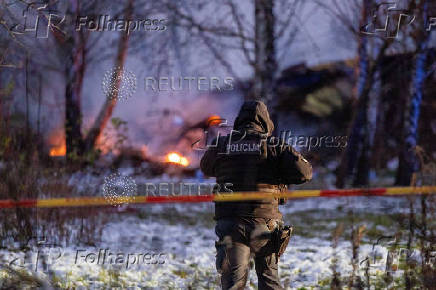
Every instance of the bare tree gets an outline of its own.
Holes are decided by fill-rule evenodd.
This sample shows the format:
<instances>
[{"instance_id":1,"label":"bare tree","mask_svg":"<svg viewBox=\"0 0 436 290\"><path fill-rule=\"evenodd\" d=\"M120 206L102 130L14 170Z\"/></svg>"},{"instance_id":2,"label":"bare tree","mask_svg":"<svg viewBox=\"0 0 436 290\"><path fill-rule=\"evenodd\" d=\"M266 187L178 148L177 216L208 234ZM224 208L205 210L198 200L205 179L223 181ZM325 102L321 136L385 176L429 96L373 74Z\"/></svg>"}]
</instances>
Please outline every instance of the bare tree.
<instances>
[{"instance_id":1,"label":"bare tree","mask_svg":"<svg viewBox=\"0 0 436 290\"><path fill-rule=\"evenodd\" d=\"M126 31L120 37L117 55L115 63L116 71L116 75L114 79L115 84L112 84L112 95L108 97L100 111L84 142L85 142L85 150L88 151L95 147L94 146L100 135L104 129L114 109L117 102L119 89L121 85L122 76L124 64L127 56L128 44L129 39L129 35ZM129 0L127 6L125 10L125 19L131 19L133 7L133 0Z\"/></svg>"},{"instance_id":2,"label":"bare tree","mask_svg":"<svg viewBox=\"0 0 436 290\"><path fill-rule=\"evenodd\" d=\"M86 46L87 36L81 31L75 31L73 27L70 33L63 38L59 34L56 38L64 51L66 57L65 74L66 78L65 99L65 128L66 144L67 160L76 155L80 155L83 150L82 134L81 129L82 120L81 107L81 95L82 87L86 66ZM66 16L68 19L69 29L73 25L73 21L80 15L82 8L78 0L70 0L67 10Z\"/></svg>"},{"instance_id":3,"label":"bare tree","mask_svg":"<svg viewBox=\"0 0 436 290\"><path fill-rule=\"evenodd\" d=\"M411 74L409 87L410 93L404 111L404 123L403 142L399 157L399 165L396 178L396 184L401 185L411 185L412 174L418 171L418 161L415 152L418 136L418 126L420 114L420 108L422 101L425 80L428 76L428 69L427 58L429 50L430 33L423 28L428 27L428 23L430 7L430 1L424 0L412 1L415 7L416 13L419 16L414 31L412 35L415 45L413 70Z\"/></svg>"},{"instance_id":4,"label":"bare tree","mask_svg":"<svg viewBox=\"0 0 436 290\"><path fill-rule=\"evenodd\" d=\"M381 27L381 19L386 19L380 15L379 7L374 0L352 1L347 2L347 5L343 5L336 0L332 0L330 4L323 1L316 1L319 5L337 19L342 26L347 30L357 43L356 81L353 98L353 116L348 131L349 140L348 145L342 156L338 171L336 185L343 188L346 185L348 177L352 175L352 183L356 186L369 184L369 179L370 159L372 146L371 139L371 125L368 120L370 99L371 97L370 93L374 86L376 73L380 69L382 60L393 41L391 38L386 38L375 34L370 40L367 32L368 26L371 24L377 27ZM354 12L360 11L359 22L356 24Z\"/></svg>"},{"instance_id":5,"label":"bare tree","mask_svg":"<svg viewBox=\"0 0 436 290\"><path fill-rule=\"evenodd\" d=\"M77 20L84 15L90 19L97 19L100 12L110 2L104 1L90 1L70 0L66 2L60 2L56 1L48 3L33 2L29 3L21 0L16 0L17 5L21 5L23 9L31 10L37 14L37 25L41 24L47 26L49 38L42 41L23 35L23 42L26 47L31 47L35 59L34 63L42 69L56 70L65 76L65 128L67 159L72 160L92 148L111 115L116 103L116 96L114 96L104 104L89 134L84 138L82 131L82 112L81 108L83 83L87 67L92 64L112 56L110 48L102 51L98 44L104 33L91 33L89 29L83 29L77 28ZM127 54L128 34L124 32L120 40L118 51L116 55L116 66L123 67ZM127 20L131 18L133 7L133 1L128 1L128 8L122 7L121 12L115 11L114 19L122 13ZM64 17L56 22L52 20L53 15ZM47 55L45 51L54 49L56 53ZM120 83L112 85L119 87ZM112 5L117 9L119 5Z\"/></svg>"},{"instance_id":6,"label":"bare tree","mask_svg":"<svg viewBox=\"0 0 436 290\"><path fill-rule=\"evenodd\" d=\"M414 35L423 35L416 30L410 29L410 23L415 19L411 16L416 14L416 7L423 6L422 1L404 1L404 7L397 7L397 3L390 3L372 0L350 1L345 5L336 0L330 2L318 1L316 2L338 20L353 35L357 42L356 83L353 99L354 103L353 115L348 132L349 140L347 149L343 152L338 172L336 186L345 187L349 178L354 186L362 186L369 185L369 173L374 146L373 141L373 125L369 117L370 111L375 109L370 107L375 104L377 113L377 134L380 138L380 129L386 127L378 122L387 121L381 116L385 113L381 102L385 102L385 98L381 100L373 100L372 98L380 99L380 94L384 92L383 87L376 95L375 84L380 77L391 69L382 67L382 62L389 51L391 53L405 53L411 51L410 43L416 43L418 73L414 76L422 76L422 69L425 64L425 48L428 41L421 37L419 43ZM404 168L407 154L411 154L410 148L416 140L416 126L419 115L419 105L422 93L423 78L419 80L415 77L414 84L410 86L412 94L417 96L407 107L406 128L408 139L408 149L404 150L400 159L400 168ZM353 10L361 12L359 25L353 21ZM425 29L424 23L416 23L422 33ZM418 19L429 19L420 12ZM400 14L406 15L410 19L402 19ZM397 13L397 19L389 13ZM421 93L414 93L420 89ZM405 179L410 181L410 177ZM414 162L410 161L409 165Z\"/></svg>"},{"instance_id":7,"label":"bare tree","mask_svg":"<svg viewBox=\"0 0 436 290\"><path fill-rule=\"evenodd\" d=\"M81 105L82 89L86 68L89 63L88 54L95 43L95 38L91 38L88 30L76 29L76 22L79 16L86 11L87 15L91 15L99 11L101 2L95 1L89 1L71 0L63 2L56 1L38 2L29 2L22 0L18 0L14 3L18 6L16 9L36 14L35 31L35 35L23 34L21 39L26 47L32 52L32 63L42 69L56 70L65 76L65 128L67 159L69 160L73 157L79 155L83 152L82 121ZM42 40L38 38L37 34L40 26L46 26L47 32L47 36ZM56 52L47 55L48 50Z\"/></svg>"},{"instance_id":8,"label":"bare tree","mask_svg":"<svg viewBox=\"0 0 436 290\"><path fill-rule=\"evenodd\" d=\"M275 53L275 35L274 22L275 18L273 13L274 5L274 0L255 0L255 60L253 64L255 73L254 82L254 93L255 97L259 97L269 104L270 104L273 99L275 85L274 81L277 68Z\"/></svg>"},{"instance_id":9,"label":"bare tree","mask_svg":"<svg viewBox=\"0 0 436 290\"><path fill-rule=\"evenodd\" d=\"M223 0L222 2L210 3L197 1L191 7L199 6L204 12L208 6L215 6L211 10L220 11L223 16L217 14L215 23L212 19L201 19L202 13L193 14L189 9L183 9L182 5L175 6L171 1L167 2L168 10L176 16L173 24L185 28L200 39L213 55L232 76L238 77L232 64L227 58L226 53L232 50L236 50L243 56L245 63L251 67L253 73L252 98L260 99L268 103L273 112L275 108L274 97L276 93L276 79L278 74L277 55L277 45L279 38L285 41L288 50L298 29L293 20L303 1L256 0L253 4L245 2L238 2L231 0ZM279 10L284 17L279 17L275 11ZM250 10L254 11L252 15L248 14ZM293 24L295 29L289 29Z\"/></svg>"}]
</instances>

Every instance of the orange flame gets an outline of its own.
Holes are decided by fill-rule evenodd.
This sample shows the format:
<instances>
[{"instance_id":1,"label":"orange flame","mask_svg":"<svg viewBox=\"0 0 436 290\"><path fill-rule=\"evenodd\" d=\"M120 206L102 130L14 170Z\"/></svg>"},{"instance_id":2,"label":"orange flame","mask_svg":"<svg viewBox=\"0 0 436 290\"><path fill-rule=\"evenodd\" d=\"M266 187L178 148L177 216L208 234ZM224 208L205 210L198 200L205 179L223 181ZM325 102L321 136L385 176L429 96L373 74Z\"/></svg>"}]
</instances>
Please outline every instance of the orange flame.
<instances>
[{"instance_id":1,"label":"orange flame","mask_svg":"<svg viewBox=\"0 0 436 290\"><path fill-rule=\"evenodd\" d=\"M175 152L172 152L166 155L166 161L170 163L173 163L181 165L186 167L187 166L189 165L189 162L187 158L182 156L179 154Z\"/></svg>"},{"instance_id":2,"label":"orange flame","mask_svg":"<svg viewBox=\"0 0 436 290\"><path fill-rule=\"evenodd\" d=\"M55 146L50 149L49 155L53 157L65 156L66 154L66 146L64 145L60 145L62 146Z\"/></svg>"},{"instance_id":3,"label":"orange flame","mask_svg":"<svg viewBox=\"0 0 436 290\"><path fill-rule=\"evenodd\" d=\"M221 124L223 120L222 120L220 116L216 115L214 115L210 116L207 120L207 122L208 126L212 126Z\"/></svg>"}]
</instances>

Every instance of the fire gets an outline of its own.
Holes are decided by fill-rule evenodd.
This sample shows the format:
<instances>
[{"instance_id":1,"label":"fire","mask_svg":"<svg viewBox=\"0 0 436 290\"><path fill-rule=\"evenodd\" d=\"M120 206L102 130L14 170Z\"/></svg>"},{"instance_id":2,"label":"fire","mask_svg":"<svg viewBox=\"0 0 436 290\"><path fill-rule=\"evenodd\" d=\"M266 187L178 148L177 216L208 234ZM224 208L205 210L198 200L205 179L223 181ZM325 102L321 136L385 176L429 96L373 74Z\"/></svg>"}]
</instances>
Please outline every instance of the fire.
<instances>
[{"instance_id":1,"label":"fire","mask_svg":"<svg viewBox=\"0 0 436 290\"><path fill-rule=\"evenodd\" d=\"M189 164L189 162L187 158L182 156L179 154L175 152L170 152L172 153L167 154L166 159L167 162L174 163L184 166L188 166Z\"/></svg>"},{"instance_id":2,"label":"fire","mask_svg":"<svg viewBox=\"0 0 436 290\"><path fill-rule=\"evenodd\" d=\"M216 115L214 115L210 116L207 120L207 122L208 126L212 126L221 124L223 120L222 120L220 116Z\"/></svg>"},{"instance_id":3,"label":"fire","mask_svg":"<svg viewBox=\"0 0 436 290\"><path fill-rule=\"evenodd\" d=\"M48 136L47 143L48 144L50 149L49 152L49 156L54 157L58 157L65 156L66 154L66 148L65 135L63 130L59 128L55 130Z\"/></svg>"},{"instance_id":4,"label":"fire","mask_svg":"<svg viewBox=\"0 0 436 290\"><path fill-rule=\"evenodd\" d=\"M66 155L66 146L64 145L60 145L62 146L55 146L50 149L49 155L53 157L64 156Z\"/></svg>"}]
</instances>

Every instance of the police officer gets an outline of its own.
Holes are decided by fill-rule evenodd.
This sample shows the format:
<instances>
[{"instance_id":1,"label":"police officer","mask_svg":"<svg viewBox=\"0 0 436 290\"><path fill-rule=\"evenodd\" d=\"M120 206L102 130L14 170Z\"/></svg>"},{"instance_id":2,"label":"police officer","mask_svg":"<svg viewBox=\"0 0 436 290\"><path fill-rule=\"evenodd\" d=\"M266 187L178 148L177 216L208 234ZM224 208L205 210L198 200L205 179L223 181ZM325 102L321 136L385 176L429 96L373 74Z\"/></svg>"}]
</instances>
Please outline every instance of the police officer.
<instances>
[{"instance_id":1,"label":"police officer","mask_svg":"<svg viewBox=\"0 0 436 290\"><path fill-rule=\"evenodd\" d=\"M245 191L258 191L264 193L278 193L285 184L300 184L310 180L312 176L312 168L308 161L284 141L271 136L274 129L274 125L270 118L266 105L259 101L246 101L242 106L236 119L230 135L218 137L208 149L201 160L201 168L205 175L215 177L218 184L223 188L238 192ZM283 289L280 283L278 275L278 244L273 242L272 233L276 231L282 223L282 215L278 210L279 199L273 197L260 200L253 200L233 202L215 202L215 218L217 222L215 230L219 240L216 244L217 253L216 262L217 271L221 274L222 289L244 289L248 275L250 258L254 257L259 289Z\"/></svg>"}]
</instances>

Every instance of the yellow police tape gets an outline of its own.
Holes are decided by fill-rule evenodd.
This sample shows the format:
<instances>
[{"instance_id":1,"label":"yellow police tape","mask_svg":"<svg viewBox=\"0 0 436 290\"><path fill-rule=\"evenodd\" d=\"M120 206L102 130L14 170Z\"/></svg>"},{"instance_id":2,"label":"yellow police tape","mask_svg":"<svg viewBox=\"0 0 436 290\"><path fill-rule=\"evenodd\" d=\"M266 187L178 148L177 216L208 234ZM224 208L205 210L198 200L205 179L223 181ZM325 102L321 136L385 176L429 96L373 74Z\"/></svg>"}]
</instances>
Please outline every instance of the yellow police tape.
<instances>
[{"instance_id":1,"label":"yellow police tape","mask_svg":"<svg viewBox=\"0 0 436 290\"><path fill-rule=\"evenodd\" d=\"M135 204L155 203L200 202L224 202L233 201L256 200L275 197L280 198L292 199L318 197L335 197L358 196L385 196L406 195L429 194L436 193L436 186L423 186L421 187L401 187L379 188L340 189L330 190L304 190L284 191L275 193L255 192L244 192L222 193L209 195L185 196L178 195L170 196L148 196L114 197L109 200L104 197L87 197L65 198L57 198L30 200L21 200L17 201L11 200L0 200L0 208L29 207L47 208L60 207L99 206L115 205L128 203Z\"/></svg>"}]
</instances>

